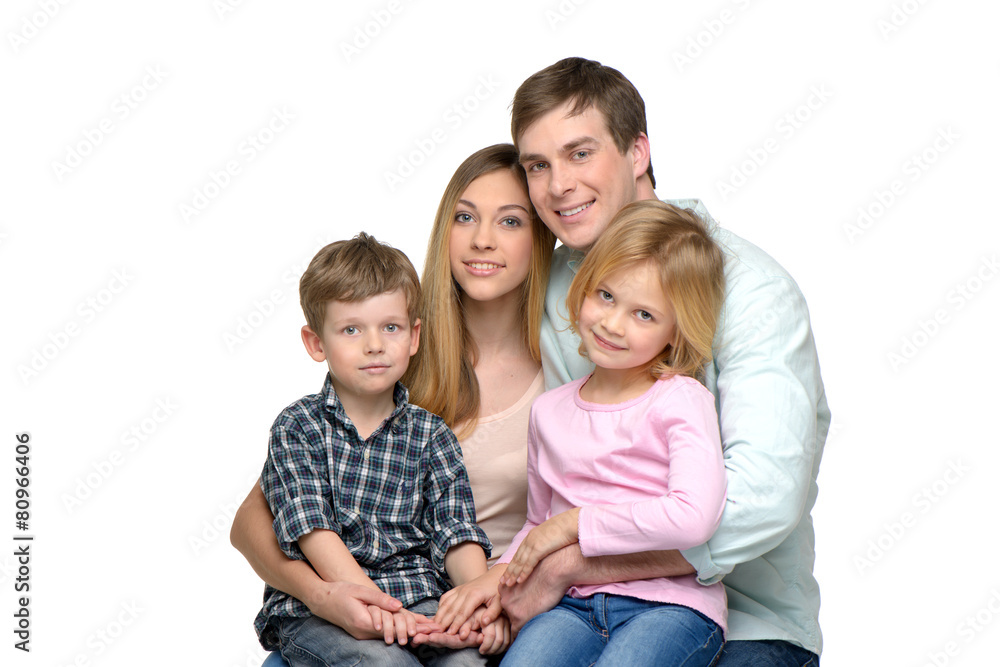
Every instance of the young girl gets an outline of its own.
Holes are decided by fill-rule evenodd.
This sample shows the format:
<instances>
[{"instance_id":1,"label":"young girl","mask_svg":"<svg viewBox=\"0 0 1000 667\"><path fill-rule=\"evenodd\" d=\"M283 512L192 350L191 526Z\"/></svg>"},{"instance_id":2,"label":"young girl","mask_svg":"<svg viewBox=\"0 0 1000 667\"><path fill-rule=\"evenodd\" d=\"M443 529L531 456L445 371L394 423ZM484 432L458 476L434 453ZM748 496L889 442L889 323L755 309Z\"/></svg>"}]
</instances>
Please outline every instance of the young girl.
<instances>
[{"instance_id":1,"label":"young girl","mask_svg":"<svg viewBox=\"0 0 1000 667\"><path fill-rule=\"evenodd\" d=\"M695 379L709 359L724 291L723 257L696 215L657 201L640 201L623 209L583 260L567 297L568 312L576 314L572 325L582 340L581 350L596 365L592 375L541 395L532 408L529 427L529 493L527 522L499 563L509 563L500 577L501 586L523 582L543 557L577 541L586 557L689 548L706 542L717 526L725 500L725 476L714 396ZM726 618L726 600L722 585L703 586L691 575L571 588L557 607L528 621L504 658L503 665L710 665L721 649Z\"/></svg>"}]
</instances>

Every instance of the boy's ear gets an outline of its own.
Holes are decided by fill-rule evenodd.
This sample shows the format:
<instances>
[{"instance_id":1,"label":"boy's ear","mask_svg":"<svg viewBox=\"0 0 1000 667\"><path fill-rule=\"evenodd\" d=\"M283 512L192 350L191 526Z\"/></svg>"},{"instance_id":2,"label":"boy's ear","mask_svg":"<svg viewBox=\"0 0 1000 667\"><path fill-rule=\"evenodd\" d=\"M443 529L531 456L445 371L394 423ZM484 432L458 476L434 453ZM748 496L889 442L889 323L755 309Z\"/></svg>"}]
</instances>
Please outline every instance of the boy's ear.
<instances>
[{"instance_id":1,"label":"boy's ear","mask_svg":"<svg viewBox=\"0 0 1000 667\"><path fill-rule=\"evenodd\" d=\"M419 347L419 337L421 326L421 320L418 318L411 327L411 332L410 357L416 354Z\"/></svg>"},{"instance_id":2,"label":"boy's ear","mask_svg":"<svg viewBox=\"0 0 1000 667\"><path fill-rule=\"evenodd\" d=\"M635 178L638 179L644 175L648 169L650 161L650 147L648 137L645 133L640 133L635 139L632 144L633 168Z\"/></svg>"},{"instance_id":3,"label":"boy's ear","mask_svg":"<svg viewBox=\"0 0 1000 667\"><path fill-rule=\"evenodd\" d=\"M301 335L303 343L310 357L316 361L321 362L326 360L326 356L322 346L322 339L313 331L309 325L304 325L301 330Z\"/></svg>"}]
</instances>

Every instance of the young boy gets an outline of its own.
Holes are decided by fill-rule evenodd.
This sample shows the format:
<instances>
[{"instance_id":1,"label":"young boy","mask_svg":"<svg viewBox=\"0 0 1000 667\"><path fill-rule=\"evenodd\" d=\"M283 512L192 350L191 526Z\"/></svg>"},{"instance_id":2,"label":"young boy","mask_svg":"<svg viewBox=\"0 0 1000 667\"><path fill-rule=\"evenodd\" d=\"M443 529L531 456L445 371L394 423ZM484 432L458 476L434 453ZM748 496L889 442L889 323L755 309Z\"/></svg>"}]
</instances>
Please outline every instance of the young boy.
<instances>
[{"instance_id":1,"label":"young boy","mask_svg":"<svg viewBox=\"0 0 1000 667\"><path fill-rule=\"evenodd\" d=\"M403 603L395 613L369 605L371 623L366 632L349 632L312 614L304 603L267 585L255 626L263 647L280 653L292 665L374 664L399 665L421 664L415 653L435 665L486 664L475 648L438 652L426 647L406 647L419 625L426 629L444 590L485 573L491 544L476 524L473 500L456 437L439 417L407 403L407 390L398 382L418 348L420 323L416 316L419 293L418 275L404 254L363 233L353 239L329 244L316 255L300 280L300 300L307 322L300 333L308 354L316 361L326 361L329 372L321 392L303 398L285 409L273 424L261 485L275 518L273 526L281 549L292 559L306 560L324 580L350 582L386 592Z\"/></svg>"}]
</instances>

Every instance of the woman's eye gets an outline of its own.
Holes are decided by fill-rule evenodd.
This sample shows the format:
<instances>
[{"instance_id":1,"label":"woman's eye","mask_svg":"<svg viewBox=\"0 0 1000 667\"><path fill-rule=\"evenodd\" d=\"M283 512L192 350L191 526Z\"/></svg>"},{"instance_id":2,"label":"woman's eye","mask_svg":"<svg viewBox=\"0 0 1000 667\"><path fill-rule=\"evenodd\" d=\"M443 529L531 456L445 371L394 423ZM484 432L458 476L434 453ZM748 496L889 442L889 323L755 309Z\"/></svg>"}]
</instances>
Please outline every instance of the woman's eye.
<instances>
[{"instance_id":1,"label":"woman's eye","mask_svg":"<svg viewBox=\"0 0 1000 667\"><path fill-rule=\"evenodd\" d=\"M521 220L515 217L509 217L505 218L500 222L501 226L510 227L518 227L522 224Z\"/></svg>"},{"instance_id":2,"label":"woman's eye","mask_svg":"<svg viewBox=\"0 0 1000 667\"><path fill-rule=\"evenodd\" d=\"M455 222L466 223L470 222L473 220L472 216L467 213L458 213L455 217Z\"/></svg>"}]
</instances>

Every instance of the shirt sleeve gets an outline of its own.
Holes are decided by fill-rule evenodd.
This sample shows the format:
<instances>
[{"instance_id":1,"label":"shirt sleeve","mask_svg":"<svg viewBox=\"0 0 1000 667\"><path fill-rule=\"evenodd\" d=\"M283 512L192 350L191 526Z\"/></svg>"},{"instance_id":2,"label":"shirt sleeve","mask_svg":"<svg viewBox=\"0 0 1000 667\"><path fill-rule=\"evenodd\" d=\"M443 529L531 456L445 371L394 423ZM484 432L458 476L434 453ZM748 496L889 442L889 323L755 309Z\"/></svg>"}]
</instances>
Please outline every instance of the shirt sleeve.
<instances>
[{"instance_id":1,"label":"shirt sleeve","mask_svg":"<svg viewBox=\"0 0 1000 667\"><path fill-rule=\"evenodd\" d=\"M728 498L719 528L708 543L685 551L683 555L697 569L700 582L707 584L718 582L738 564L757 558L779 545L796 527L814 494L815 471L830 422L804 296L788 275L768 274L743 266L735 282L727 272L729 288L712 371L720 406L720 422L728 485Z\"/></svg>"},{"instance_id":2,"label":"shirt sleeve","mask_svg":"<svg viewBox=\"0 0 1000 667\"><path fill-rule=\"evenodd\" d=\"M296 542L299 537L317 529L337 530L331 503L332 495L326 454L321 434L316 432L314 427L305 427L291 416L282 414L272 427L267 458L261 477L262 489L274 515L273 527L280 547L290 558L305 559Z\"/></svg>"},{"instance_id":3,"label":"shirt sleeve","mask_svg":"<svg viewBox=\"0 0 1000 667\"><path fill-rule=\"evenodd\" d=\"M425 505L421 520L421 529L430 537L432 563L440 571L444 572L444 558L451 547L466 542L475 542L481 545L488 559L493 548L485 534L476 523L475 506L459 444L451 429L440 420L425 450L427 458L427 474L424 485L424 499Z\"/></svg>"},{"instance_id":4,"label":"shirt sleeve","mask_svg":"<svg viewBox=\"0 0 1000 667\"><path fill-rule=\"evenodd\" d=\"M649 426L634 434L633 447L645 448L651 455L664 457L668 463L666 494L644 500L581 507L578 529L581 552L587 557L623 554L654 550L684 549L706 542L717 527L724 508L726 495L726 474L723 464L718 422L712 394L702 386L692 382L676 386L646 409Z\"/></svg>"},{"instance_id":5,"label":"shirt sleeve","mask_svg":"<svg viewBox=\"0 0 1000 667\"><path fill-rule=\"evenodd\" d=\"M496 564L509 563L512 559L522 541L532 529L547 520L552 502L552 490L538 473L538 442L536 426L538 400L532 406L530 412L527 445L527 483L528 487L527 514L525 523L521 530L516 534L507 550L497 559Z\"/></svg>"}]
</instances>

